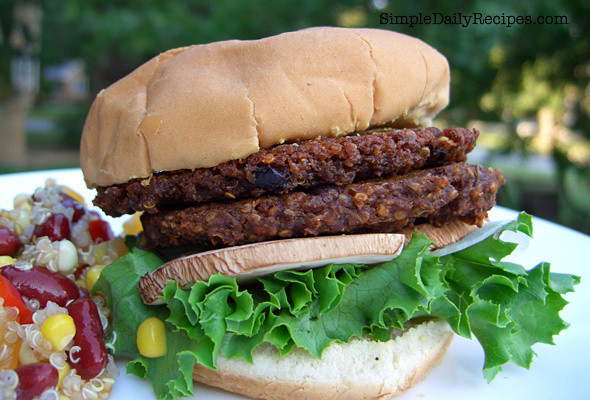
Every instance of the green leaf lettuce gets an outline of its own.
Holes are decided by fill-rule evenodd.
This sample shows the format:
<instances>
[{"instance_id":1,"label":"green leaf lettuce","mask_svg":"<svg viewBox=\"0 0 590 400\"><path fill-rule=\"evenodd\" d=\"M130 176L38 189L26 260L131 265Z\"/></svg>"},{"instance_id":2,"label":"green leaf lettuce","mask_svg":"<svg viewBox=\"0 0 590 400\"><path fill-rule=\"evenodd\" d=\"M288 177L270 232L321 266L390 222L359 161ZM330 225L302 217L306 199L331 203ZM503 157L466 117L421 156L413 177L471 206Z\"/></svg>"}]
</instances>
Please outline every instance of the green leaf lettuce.
<instances>
[{"instance_id":1,"label":"green leaf lettuce","mask_svg":"<svg viewBox=\"0 0 590 400\"><path fill-rule=\"evenodd\" d=\"M296 346L305 349L318 358L332 342L348 342L351 338L370 335L377 340L388 340L393 329L403 329L404 323L415 317L436 317L446 320L456 333L467 338L475 337L484 349L485 361L483 368L484 377L490 381L508 361L528 369L534 354L531 346L537 343L553 344L552 337L568 326L558 315L567 303L561 295L573 290L580 278L571 275L550 273L549 263L542 263L529 270L519 265L502 261L517 245L501 240L501 233L507 230L532 235L531 217L523 213L513 221L507 223L495 233L466 249L439 258L429 252L431 241L423 235L415 234L399 256L391 261L375 265L331 264L320 268L301 271L281 271L245 285L239 284L234 278L218 275L185 289L170 281L163 292L164 306L146 306L141 301L136 286L141 276L158 268L163 261L153 255L136 248L105 269L93 290L103 292L114 315L110 336L115 354L132 358L127 367L128 372L150 380L158 399L171 399L192 395L192 367L195 361L215 370L218 354L251 362L253 350L264 341L274 345L283 356ZM152 315L166 322L169 353L160 358L148 359L138 354L134 336L140 323Z\"/></svg>"}]
</instances>

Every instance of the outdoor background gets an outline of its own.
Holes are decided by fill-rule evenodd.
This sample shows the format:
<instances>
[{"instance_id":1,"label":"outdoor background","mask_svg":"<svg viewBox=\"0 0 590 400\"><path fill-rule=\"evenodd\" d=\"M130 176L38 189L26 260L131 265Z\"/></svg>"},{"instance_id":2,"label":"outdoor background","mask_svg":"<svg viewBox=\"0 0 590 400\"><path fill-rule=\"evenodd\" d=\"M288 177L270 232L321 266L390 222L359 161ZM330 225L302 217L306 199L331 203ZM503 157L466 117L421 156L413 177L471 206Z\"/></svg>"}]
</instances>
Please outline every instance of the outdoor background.
<instances>
[{"instance_id":1,"label":"outdoor background","mask_svg":"<svg viewBox=\"0 0 590 400\"><path fill-rule=\"evenodd\" d=\"M501 191L498 200L501 205L535 214L585 232L590 232L590 36L590 0L486 1L419 1L252 0L182 1L138 0L0 0L0 173L79 166L78 145L86 113L96 93L160 52L175 47L228 39L256 39L285 31L320 25L377 27L399 31L421 38L447 56L452 70L451 104L436 121L437 125L474 127L482 131L477 148L470 160L503 169L508 183ZM448 16L456 19L473 13L499 18L500 23L464 26L438 23L426 25L381 24L383 12L396 17L426 15ZM554 24L509 24L509 17L545 17Z\"/></svg>"}]
</instances>

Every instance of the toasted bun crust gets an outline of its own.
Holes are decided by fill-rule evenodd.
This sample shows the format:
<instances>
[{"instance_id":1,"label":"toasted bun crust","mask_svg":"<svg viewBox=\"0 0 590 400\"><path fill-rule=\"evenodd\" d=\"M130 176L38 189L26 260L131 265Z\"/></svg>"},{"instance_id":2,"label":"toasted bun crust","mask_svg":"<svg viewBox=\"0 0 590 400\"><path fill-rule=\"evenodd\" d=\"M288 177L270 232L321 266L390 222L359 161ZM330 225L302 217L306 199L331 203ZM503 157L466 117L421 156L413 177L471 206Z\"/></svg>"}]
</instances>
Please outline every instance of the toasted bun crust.
<instances>
[{"instance_id":1,"label":"toasted bun crust","mask_svg":"<svg viewBox=\"0 0 590 400\"><path fill-rule=\"evenodd\" d=\"M417 39L386 30L317 27L252 41L225 41L170 50L159 55L98 94L87 117L81 141L81 165L88 187L109 186L136 178L149 177L153 172L211 167L232 159L238 159L283 142L347 134L380 125L413 126L426 124L448 103L449 69L446 59L434 49Z\"/></svg>"},{"instance_id":2,"label":"toasted bun crust","mask_svg":"<svg viewBox=\"0 0 590 400\"><path fill-rule=\"evenodd\" d=\"M296 349L282 358L274 348L266 344L259 346L254 352L254 363L250 364L238 359L227 360L223 355L217 359L218 370L214 371L197 364L192 375L197 381L256 399L281 400L349 400L388 399L408 389L427 375L430 370L440 362L453 338L453 333L447 323L441 320L431 320L412 327L402 335L385 342L378 342L365 338L359 340L355 339L346 344L334 343L325 350L321 359L316 359L304 350Z\"/></svg>"}]
</instances>

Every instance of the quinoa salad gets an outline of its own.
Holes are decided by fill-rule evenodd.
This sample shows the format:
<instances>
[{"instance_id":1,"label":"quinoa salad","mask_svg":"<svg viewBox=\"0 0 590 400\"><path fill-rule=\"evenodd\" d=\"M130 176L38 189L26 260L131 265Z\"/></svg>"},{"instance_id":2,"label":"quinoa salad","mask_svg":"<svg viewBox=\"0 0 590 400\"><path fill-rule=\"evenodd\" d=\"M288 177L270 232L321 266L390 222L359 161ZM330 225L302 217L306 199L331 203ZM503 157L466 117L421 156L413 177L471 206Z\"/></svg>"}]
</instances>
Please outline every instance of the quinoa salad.
<instances>
[{"instance_id":1,"label":"quinoa salad","mask_svg":"<svg viewBox=\"0 0 590 400\"><path fill-rule=\"evenodd\" d=\"M108 223L96 212L86 208L82 197L68 188L48 179L44 187L36 189L33 194L21 194L15 197L12 210L0 210L0 399L104 399L109 396L115 379L119 374L113 358L108 352L109 344L104 342L103 335L108 326L109 312L102 297L89 295L90 290L98 278L102 269L127 252L123 237L114 235Z\"/></svg>"}]
</instances>

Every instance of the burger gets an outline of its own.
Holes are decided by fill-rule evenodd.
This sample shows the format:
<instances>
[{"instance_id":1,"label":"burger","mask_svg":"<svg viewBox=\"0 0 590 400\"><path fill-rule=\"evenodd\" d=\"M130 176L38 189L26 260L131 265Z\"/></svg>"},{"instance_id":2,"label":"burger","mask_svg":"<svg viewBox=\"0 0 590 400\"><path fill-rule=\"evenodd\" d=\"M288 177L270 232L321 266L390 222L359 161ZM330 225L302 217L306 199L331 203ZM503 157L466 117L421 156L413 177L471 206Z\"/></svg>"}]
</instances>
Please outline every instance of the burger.
<instances>
[{"instance_id":1,"label":"burger","mask_svg":"<svg viewBox=\"0 0 590 400\"><path fill-rule=\"evenodd\" d=\"M441 360L455 333L479 339L486 354L484 377L492 379L508 361L527 367L532 360L532 343L547 342L566 325L557 314L565 304L560 295L572 289L576 277L566 276L553 286L547 263L530 270L502 261L516 246L501 239L502 231L531 232L531 218L523 213L514 221L486 224L487 213L495 204L496 194L505 181L500 171L466 163L468 153L476 146L477 130L432 127L432 118L449 103L449 66L444 56L418 39L385 30L318 27L251 41L225 41L170 50L159 55L98 94L88 114L81 142L81 164L87 186L98 191L93 203L113 217L140 212L143 232L130 241L131 252L104 270L93 290L104 294L113 313L109 332L115 354L133 358L126 370L151 380L158 399L192 395L192 379L254 398L275 399L387 399L409 388ZM144 355L135 335L143 321L155 316L164 324L166 349L157 356ZM538 308L552 322L540 327L532 320ZM523 314L523 301L531 312Z\"/></svg>"}]
</instances>

